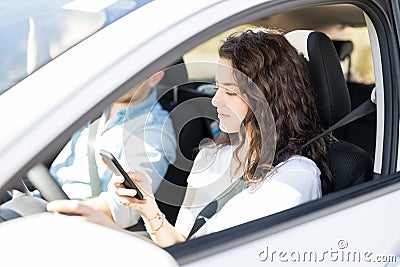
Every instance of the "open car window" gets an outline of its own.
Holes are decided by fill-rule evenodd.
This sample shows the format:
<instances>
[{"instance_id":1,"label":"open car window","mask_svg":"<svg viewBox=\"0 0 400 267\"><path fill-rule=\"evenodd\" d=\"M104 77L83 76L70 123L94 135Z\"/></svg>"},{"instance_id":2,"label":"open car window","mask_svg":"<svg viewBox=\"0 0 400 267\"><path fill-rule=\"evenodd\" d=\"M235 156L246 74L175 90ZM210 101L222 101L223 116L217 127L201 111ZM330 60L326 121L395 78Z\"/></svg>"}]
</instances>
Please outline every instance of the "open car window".
<instances>
[{"instance_id":1,"label":"open car window","mask_svg":"<svg viewBox=\"0 0 400 267\"><path fill-rule=\"evenodd\" d=\"M373 45L376 40L369 40L375 38L370 18L360 8L350 5L336 5L334 6L322 6L296 10L284 13L276 14L266 18L253 21L247 21L245 25L238 26L221 34L198 46L184 55L185 61L190 62L198 60L203 56L210 60L217 58L217 49L225 37L238 30L254 25L262 25L266 27L277 27L288 32L300 30L311 30L324 32L333 42L340 61L350 99L351 110L375 97L376 80L381 81L380 63L374 65L373 63L382 60L379 53ZM227 243L234 240L247 240L247 236L257 235L253 227L259 227L258 232L267 227L264 233L274 234L285 228L285 222L291 217L294 224L305 217L311 220L318 217L313 217L311 210L340 201L344 201L343 196L352 194L354 198L354 203L361 204L362 200L356 198L361 195L370 193L369 188L385 186L371 177L378 177L380 171L375 171L380 168L379 155L373 171L376 148L380 141L381 136L377 131L379 114L375 111L338 129L333 135L360 148L371 161L370 170L370 178L352 188L349 184L343 187L332 195L326 196L314 203L309 203L281 213L276 214L214 234L209 237L205 236L189 242L190 244L180 244L166 249L178 257L182 263L188 263L198 258L192 254L198 249L203 248L203 252L208 254L205 250L212 240L221 240L215 243L213 248L219 251L225 256L210 257L215 259L227 257L228 253L221 252L227 250L231 253L239 252L234 248L229 250ZM325 25L324 23L309 25L313 18L317 19L336 8L338 13L349 14L348 11L352 10L355 23L351 25L338 15L338 21L330 21ZM188 68L189 76L196 77L212 77L212 74L200 73ZM305 16L310 16L309 20L300 20ZM388 88L380 87L376 90L384 91ZM238 235L243 237L238 239L232 237ZM296 18L300 19L296 23ZM382 43L386 42L382 39Z\"/></svg>"},{"instance_id":2,"label":"open car window","mask_svg":"<svg viewBox=\"0 0 400 267\"><path fill-rule=\"evenodd\" d=\"M399 176L397 172L398 133L397 72L398 63L396 38L390 30L392 26L384 9L371 1L354 1L348 4L312 5L290 1L267 1L256 5L250 4L237 12L225 13L229 1L215 2L175 21L169 16L169 27L159 32L152 28L154 35L144 35L143 43L125 42L126 48L115 61L109 49L110 59L98 73L90 73L90 78L77 80L83 84L68 84L76 93L64 99L69 105L60 112L49 109L48 116L62 122L46 144L31 142L40 147L35 150L35 158L20 160L24 164L7 173L5 186L1 188L1 211L8 209L11 196L19 196L9 188L24 192L28 188L42 209L29 209L30 213L18 214L19 210L13 208L12 220L45 211L46 202L41 201L42 194L28 184L22 185L19 180L38 162L44 163L46 173L52 161L78 130L97 118L119 97L151 74L163 68L167 73L156 89L156 97L162 108L169 113L175 134L177 149L175 158L171 157L163 180L155 193L157 201L169 222L174 225L187 188L187 179L200 144L213 140L219 131L216 109L210 103L216 91L215 66L219 44L231 33L252 26L276 27L290 33L303 31L324 33L333 43L348 94L348 102L339 97L341 108L346 104L349 113L368 100L373 99L376 110L337 129L331 134L340 142L335 151L356 151L353 155L335 154L338 184L333 193L289 209L195 238L166 248L166 254L181 265L234 265L243 260L250 265L278 261L276 257L272 261L267 249L285 253L322 249L344 252L370 252L374 255L394 255L398 238L397 211L393 204L399 200ZM146 1L117 1L98 11L89 11L78 5L79 1L58 3L63 15L56 18L62 21L64 32L52 35L53 29L59 29L59 23L48 23L51 17L44 6L33 16L24 14L6 18L19 30L9 37L10 41L0 45L0 54L4 71L0 73L0 95L24 78L27 83L24 88L28 88L31 73L62 53L68 58L68 50L73 46L84 49L78 42L97 33L101 36L102 29L127 12L144 5ZM359 167L351 161L361 155L366 166ZM16 51L20 56L14 61L10 59L12 55L2 51ZM141 23L128 24L124 29L128 32ZM136 231L146 230L142 224L127 230ZM11 24L0 22L0 29L7 29ZM364 247L358 236L363 236L368 247ZM14 222L0 216L11 227ZM387 247L378 247L383 241L387 242ZM45 67L41 77L47 77ZM302 46L295 46L303 54ZM121 37L115 34L117 43ZM323 96L315 94L320 101ZM54 127L47 125L49 132ZM393 213L384 211L393 208ZM251 209L260 208L252 204ZM103 233L99 227L99 238ZM308 64L314 64L308 57ZM129 242L125 235L123 242ZM148 251L144 248L137 253ZM47 222L44 216L41 222ZM207 27L198 22L203 21Z\"/></svg>"}]
</instances>

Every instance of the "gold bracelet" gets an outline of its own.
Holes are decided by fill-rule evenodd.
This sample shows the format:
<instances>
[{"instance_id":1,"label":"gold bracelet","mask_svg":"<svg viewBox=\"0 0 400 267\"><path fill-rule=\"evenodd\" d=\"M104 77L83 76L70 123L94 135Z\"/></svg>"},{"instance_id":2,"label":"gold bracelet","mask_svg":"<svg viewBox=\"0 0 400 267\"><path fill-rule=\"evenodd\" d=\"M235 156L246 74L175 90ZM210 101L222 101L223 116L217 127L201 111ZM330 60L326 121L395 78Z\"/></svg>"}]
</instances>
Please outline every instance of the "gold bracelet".
<instances>
[{"instance_id":1,"label":"gold bracelet","mask_svg":"<svg viewBox=\"0 0 400 267\"><path fill-rule=\"evenodd\" d=\"M163 215L159 210L156 215L152 218L151 219L147 219L145 220L150 221L156 219L161 219L161 218Z\"/></svg>"},{"instance_id":2,"label":"gold bracelet","mask_svg":"<svg viewBox=\"0 0 400 267\"><path fill-rule=\"evenodd\" d=\"M156 217L152 219L158 218L161 219L161 223L160 225L157 229L153 230L149 229L151 230L148 230L149 234L153 235L154 234L162 228L165 220L165 215L161 213L157 213ZM147 230L147 227L146 228Z\"/></svg>"}]
</instances>

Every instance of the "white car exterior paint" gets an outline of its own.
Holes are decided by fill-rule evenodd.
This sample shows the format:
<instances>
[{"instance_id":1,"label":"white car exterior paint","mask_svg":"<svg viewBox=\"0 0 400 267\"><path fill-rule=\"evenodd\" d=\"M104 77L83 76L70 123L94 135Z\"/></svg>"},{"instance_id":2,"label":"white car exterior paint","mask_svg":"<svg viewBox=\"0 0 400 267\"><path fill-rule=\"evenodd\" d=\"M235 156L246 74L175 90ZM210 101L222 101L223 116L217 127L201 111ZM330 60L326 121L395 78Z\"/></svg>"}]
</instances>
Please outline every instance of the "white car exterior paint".
<instances>
[{"instance_id":1,"label":"white car exterior paint","mask_svg":"<svg viewBox=\"0 0 400 267\"><path fill-rule=\"evenodd\" d=\"M300 218L294 222L300 224L293 227L289 224L283 224L279 226L279 232L240 246L225 251L189 264L183 265L188 267L201 266L311 266L316 263L320 266L383 266L386 262L378 262L378 256L393 256L399 252L400 230L398 223L399 208L381 209L376 207L386 207L391 203L400 203L400 186L396 186L393 191L372 200L365 201L361 198L354 207L331 211L333 213L317 218L322 214L311 214L304 218ZM298 252L307 258L298 260ZM348 246L342 248L338 246L346 241ZM357 257L353 260L354 252ZM268 246L268 258L266 250ZM311 253L313 258L309 259ZM358 262L358 255L361 256ZM398 264L400 259L396 259Z\"/></svg>"},{"instance_id":2,"label":"white car exterior paint","mask_svg":"<svg viewBox=\"0 0 400 267\"><path fill-rule=\"evenodd\" d=\"M173 267L178 266L173 257L150 241L139 238L134 238L124 233L105 227L68 216L46 213L29 216L22 220L16 220L3 223L0 228L0 234L4 242L0 242L1 258L1 266L57 266L61 267L82 266L150 266L160 266Z\"/></svg>"},{"instance_id":3,"label":"white car exterior paint","mask_svg":"<svg viewBox=\"0 0 400 267\"><path fill-rule=\"evenodd\" d=\"M384 90L383 79L380 50L378 38L376 31L369 17L365 13L365 18L367 25L369 36L372 53L376 87L377 112L377 116L376 137L374 167L374 172L379 173L381 172L382 161L384 126Z\"/></svg>"},{"instance_id":4,"label":"white car exterior paint","mask_svg":"<svg viewBox=\"0 0 400 267\"><path fill-rule=\"evenodd\" d=\"M0 162L7 162L2 168L1 185L52 140L79 117L130 77L183 41L221 20L264 1L233 1L155 1L116 22L73 48L33 74L0 97L0 114L3 114L5 127L0 132ZM260 253L267 246L278 251L300 251L309 250L321 253L326 250L336 249L340 240L348 241L348 249L363 251L367 250L376 255L390 255L398 242L400 231L398 224L400 209L395 203L400 203L399 185L395 185L370 195L344 202L334 207L295 220L293 224L282 225L275 233L243 245L191 263L184 266L231 266L274 265L270 262L260 260ZM138 261L142 264L150 257L160 266L176 266L174 260L164 251L141 240L112 230L73 220L69 217L46 214L41 214L0 224L0 232L3 240L13 240L17 236L21 238L32 232L32 226L36 229L30 237L31 243L43 239L43 232L53 231L54 235L46 234L49 244L45 251L50 255L60 254L61 266L71 266L74 262L70 255L65 256L63 251L59 251L57 245L64 246L59 239L64 238L76 247L80 257L85 257L87 248L75 241L76 236L84 236L91 240L96 240L98 231L102 232L101 238L105 240L112 239L111 243L92 242L88 253L93 256L95 251L100 251L102 255L97 255L102 267L109 261L115 266L128 263L127 259L118 257L122 247L131 247L133 252L137 248ZM377 85L378 113L377 144L375 170L380 170L383 138L383 84L378 41L373 28L370 23L371 40ZM74 230L82 228L82 232L62 232L60 237L56 229L48 229L47 226L56 224L61 228ZM4 257L10 262L24 252L16 251ZM0 245L0 251L11 251L5 242ZM42 266L54 266L54 261L48 259ZM173 17L165 9L180 10ZM309 266L311 262L296 262L296 266ZM353 266L355 262L340 262L340 266ZM326 260L323 265L337 265L337 262ZM42 248L33 246L30 253L39 252ZM368 266L381 266L381 263L369 263ZM83 64L78 67L73 64L79 60ZM103 254L103 250L110 251L110 256ZM148 29L134 25L149 25ZM366 262L360 262L358 266L364 266ZM380 207L391 207L390 211Z\"/></svg>"}]
</instances>

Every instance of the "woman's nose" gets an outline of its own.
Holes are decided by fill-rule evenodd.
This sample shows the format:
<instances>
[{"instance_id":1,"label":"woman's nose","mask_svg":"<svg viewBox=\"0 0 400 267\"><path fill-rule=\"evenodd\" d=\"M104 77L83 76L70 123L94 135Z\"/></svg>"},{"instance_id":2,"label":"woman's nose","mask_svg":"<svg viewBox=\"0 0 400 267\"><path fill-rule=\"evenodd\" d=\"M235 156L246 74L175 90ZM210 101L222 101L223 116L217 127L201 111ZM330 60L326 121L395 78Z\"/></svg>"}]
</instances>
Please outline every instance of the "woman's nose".
<instances>
[{"instance_id":1,"label":"woman's nose","mask_svg":"<svg viewBox=\"0 0 400 267\"><path fill-rule=\"evenodd\" d=\"M215 107L220 107L222 104L223 103L220 98L220 90L217 90L217 91L213 97L211 101L212 105Z\"/></svg>"}]
</instances>

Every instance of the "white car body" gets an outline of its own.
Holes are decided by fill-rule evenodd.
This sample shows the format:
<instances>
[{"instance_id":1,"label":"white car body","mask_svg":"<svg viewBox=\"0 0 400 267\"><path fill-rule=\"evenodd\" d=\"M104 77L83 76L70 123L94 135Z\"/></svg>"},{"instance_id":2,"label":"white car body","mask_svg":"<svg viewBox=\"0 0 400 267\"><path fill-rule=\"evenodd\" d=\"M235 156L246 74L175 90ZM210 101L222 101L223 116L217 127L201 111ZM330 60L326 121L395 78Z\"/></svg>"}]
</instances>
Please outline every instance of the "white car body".
<instances>
[{"instance_id":1,"label":"white car body","mask_svg":"<svg viewBox=\"0 0 400 267\"><path fill-rule=\"evenodd\" d=\"M165 250L139 238L85 222L80 222L67 216L43 213L0 223L0 264L4 266L15 263L19 266L62 266L105 265L192 266L249 266L290 264L296 266L308 266L316 261L325 266L382 266L386 264L400 264L400 228L398 224L400 217L400 175L395 173L400 167L397 147L389 151L397 159L383 175L391 175L389 179L379 178L350 191L346 190L330 195L285 214L279 214L271 219L272 224L262 226L262 221L228 230L172 247ZM33 73L0 96L0 110L2 126L0 133L0 158L2 174L0 178L0 187L4 187L12 179L23 176L32 166L42 161L47 147L60 145L53 142L57 137L71 135L79 126L98 114L115 99L128 89L122 86L129 79L138 82L168 63L176 56L185 52L216 34L245 21L250 16L258 17L305 5L323 3L327 1L272 1L259 0L243 1L239 0L171 1L153 1L125 16L70 49ZM383 74L379 39L374 24L370 21L369 28L375 71L377 102L377 134L374 167L375 174L382 174L382 165L387 163L387 149L400 141L393 133L389 141L384 131L393 131L385 123L386 102L384 88L388 82ZM397 39L397 56L399 47L398 25L390 24L392 29L388 34L391 41ZM391 82L396 98L400 93L400 81L398 77ZM391 78L398 75L400 58L394 58L397 68L392 68ZM227 240L226 235L235 235L243 231L242 235L225 243L211 240ZM389 105L395 106L396 118L400 115L398 99ZM363 1L375 6L375 1ZM299 259L305 252L307 258Z\"/></svg>"}]
</instances>

